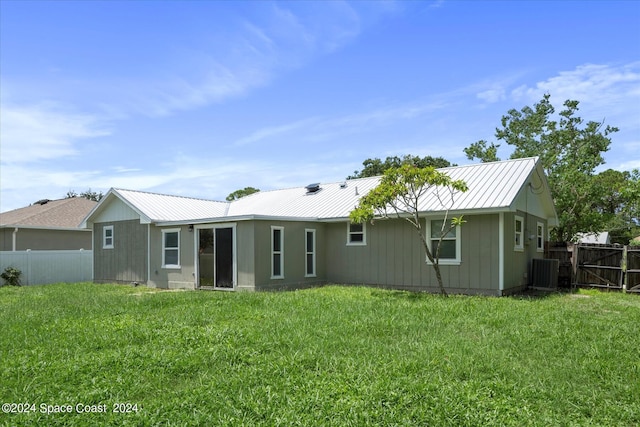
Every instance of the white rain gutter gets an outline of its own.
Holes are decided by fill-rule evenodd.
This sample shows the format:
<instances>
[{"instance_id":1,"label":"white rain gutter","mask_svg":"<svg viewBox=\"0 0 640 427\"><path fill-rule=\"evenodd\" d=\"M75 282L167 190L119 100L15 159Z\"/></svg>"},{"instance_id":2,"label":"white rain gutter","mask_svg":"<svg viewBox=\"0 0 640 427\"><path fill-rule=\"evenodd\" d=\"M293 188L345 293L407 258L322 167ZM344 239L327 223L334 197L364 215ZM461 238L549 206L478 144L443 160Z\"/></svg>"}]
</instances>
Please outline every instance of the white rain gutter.
<instances>
[{"instance_id":1,"label":"white rain gutter","mask_svg":"<svg viewBox=\"0 0 640 427\"><path fill-rule=\"evenodd\" d=\"M17 227L15 227L13 232L12 235L12 251L14 251L14 253L17 249L17 234L19 230L19 228Z\"/></svg>"}]
</instances>

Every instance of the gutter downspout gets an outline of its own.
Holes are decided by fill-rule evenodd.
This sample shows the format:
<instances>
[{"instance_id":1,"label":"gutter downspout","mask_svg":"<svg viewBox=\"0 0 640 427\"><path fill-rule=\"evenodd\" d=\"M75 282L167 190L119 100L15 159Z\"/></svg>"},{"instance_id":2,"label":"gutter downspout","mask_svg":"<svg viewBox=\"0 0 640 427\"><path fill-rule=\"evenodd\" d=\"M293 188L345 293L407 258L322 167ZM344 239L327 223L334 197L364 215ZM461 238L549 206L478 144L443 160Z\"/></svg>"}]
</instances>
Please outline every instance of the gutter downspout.
<instances>
[{"instance_id":1,"label":"gutter downspout","mask_svg":"<svg viewBox=\"0 0 640 427\"><path fill-rule=\"evenodd\" d=\"M19 230L19 228L17 227L15 227L13 232L12 235L12 250L14 253L17 249L17 234Z\"/></svg>"}]
</instances>

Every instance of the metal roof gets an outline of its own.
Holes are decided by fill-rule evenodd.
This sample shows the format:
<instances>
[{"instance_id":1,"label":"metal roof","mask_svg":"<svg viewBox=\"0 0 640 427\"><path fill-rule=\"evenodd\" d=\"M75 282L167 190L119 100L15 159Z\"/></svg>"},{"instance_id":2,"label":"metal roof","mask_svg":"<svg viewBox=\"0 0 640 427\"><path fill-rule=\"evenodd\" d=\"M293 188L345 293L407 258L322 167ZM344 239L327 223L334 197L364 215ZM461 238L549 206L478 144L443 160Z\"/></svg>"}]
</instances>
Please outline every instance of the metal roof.
<instances>
[{"instance_id":1,"label":"metal roof","mask_svg":"<svg viewBox=\"0 0 640 427\"><path fill-rule=\"evenodd\" d=\"M220 217L225 215L228 206L228 202L223 202L201 199L180 196L168 195L121 189L112 189L111 191L115 193L132 208L152 222L184 221L194 219Z\"/></svg>"},{"instance_id":2,"label":"metal roof","mask_svg":"<svg viewBox=\"0 0 640 427\"><path fill-rule=\"evenodd\" d=\"M370 177L332 183L319 184L320 190L310 193L305 186L283 189L258 192L231 202L224 202L119 189L111 190L149 221L163 223L197 221L264 217L327 220L348 218L350 211L357 206L359 200L379 183L381 177ZM488 210L509 210L531 174L538 169L538 157L495 162L477 164L439 169L455 180L461 179L465 181L468 187L468 192L456 194L452 204L446 198L444 207L434 191L424 195L419 205L420 212L439 212L449 209L453 211Z\"/></svg>"}]
</instances>

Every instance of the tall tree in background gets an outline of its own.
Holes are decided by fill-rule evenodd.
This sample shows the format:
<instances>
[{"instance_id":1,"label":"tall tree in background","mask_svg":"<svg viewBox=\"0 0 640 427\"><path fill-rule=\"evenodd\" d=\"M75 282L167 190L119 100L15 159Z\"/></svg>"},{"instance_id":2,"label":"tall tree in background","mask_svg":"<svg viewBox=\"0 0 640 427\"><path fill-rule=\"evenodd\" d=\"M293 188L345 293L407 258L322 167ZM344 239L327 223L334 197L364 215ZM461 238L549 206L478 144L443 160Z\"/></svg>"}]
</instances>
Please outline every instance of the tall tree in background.
<instances>
[{"instance_id":1,"label":"tall tree in background","mask_svg":"<svg viewBox=\"0 0 640 427\"><path fill-rule=\"evenodd\" d=\"M449 210L453 204L455 196L460 192L467 192L467 184L461 180L453 180L446 174L437 170L432 166L421 168L406 163L396 167L388 168L384 173L378 186L361 198L357 207L350 212L350 220L354 223L361 223L372 220L376 217L381 218L401 218L407 221L415 228L427 257L434 268L440 291L443 295L447 295L443 282L439 265L442 242L449 233L464 222L462 217L452 218L450 223L448 219ZM431 230L431 235L426 237L419 209L419 200L428 194L434 196L438 199L445 212L440 230ZM439 238L432 248L428 243L434 237Z\"/></svg>"},{"instance_id":2,"label":"tall tree in background","mask_svg":"<svg viewBox=\"0 0 640 427\"><path fill-rule=\"evenodd\" d=\"M89 189L79 194L74 191L76 190L71 190L67 192L65 198L70 198L79 197L86 198L86 199L98 202L105 196L102 192L98 192L92 191L89 187Z\"/></svg>"},{"instance_id":3,"label":"tall tree in background","mask_svg":"<svg viewBox=\"0 0 640 427\"><path fill-rule=\"evenodd\" d=\"M405 155L401 157L395 156L389 156L383 161L378 158L371 159L369 158L362 162L364 167L361 171L354 171L354 175L348 176L347 179L352 179L370 177L383 175L386 170L392 168L398 168L404 164L408 164L420 168L430 167L437 168L441 168L455 166L445 159L441 157L436 157L428 156L422 157L409 155Z\"/></svg>"},{"instance_id":4,"label":"tall tree in background","mask_svg":"<svg viewBox=\"0 0 640 427\"><path fill-rule=\"evenodd\" d=\"M259 189L252 187L245 187L244 189L240 189L233 192L229 194L226 198L227 201L233 201L249 195L260 191Z\"/></svg>"},{"instance_id":5,"label":"tall tree in background","mask_svg":"<svg viewBox=\"0 0 640 427\"><path fill-rule=\"evenodd\" d=\"M579 102L574 100L565 101L558 120L554 120L555 109L551 104L549 94L545 94L542 99L532 107L526 106L520 110L512 109L501 120L501 128L496 129L496 138L514 147L511 158L539 156L548 179L554 201L559 217L559 225L554 231L554 239L561 241L569 241L580 232L601 232L606 220L603 213L593 209L594 202L595 169L605 163L602 154L608 150L611 143L609 135L619 130L600 122L589 121L585 124L581 118L576 116ZM486 141L479 141L464 150L469 159L478 158L484 161L498 160L497 153L498 145L491 143L488 147Z\"/></svg>"}]
</instances>

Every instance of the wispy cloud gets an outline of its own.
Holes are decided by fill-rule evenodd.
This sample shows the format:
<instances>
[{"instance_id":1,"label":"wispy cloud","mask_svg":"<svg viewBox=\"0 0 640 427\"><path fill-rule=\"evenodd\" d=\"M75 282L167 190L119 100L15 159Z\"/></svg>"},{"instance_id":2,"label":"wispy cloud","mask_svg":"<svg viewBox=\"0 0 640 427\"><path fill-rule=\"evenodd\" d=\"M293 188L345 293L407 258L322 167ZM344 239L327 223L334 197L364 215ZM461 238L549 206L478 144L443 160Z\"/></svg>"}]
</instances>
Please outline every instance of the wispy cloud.
<instances>
[{"instance_id":1,"label":"wispy cloud","mask_svg":"<svg viewBox=\"0 0 640 427\"><path fill-rule=\"evenodd\" d=\"M27 163L47 159L53 159L73 155L77 153L75 145L77 141L106 135L110 133L106 126L96 116L68 111L53 103L44 103L36 105L13 105L3 102L0 107L2 113L0 119L0 138L2 142L0 149L2 156L2 164L15 163Z\"/></svg>"},{"instance_id":2,"label":"wispy cloud","mask_svg":"<svg viewBox=\"0 0 640 427\"><path fill-rule=\"evenodd\" d=\"M379 108L359 113L342 116L328 117L314 117L303 119L290 123L266 127L257 130L235 142L239 146L258 143L284 137L291 140L292 134L296 134L296 139L300 141L307 141L318 142L335 139L357 133L371 132L381 128L392 126L400 122L415 119L430 113L446 108L446 101L434 101L423 103L408 103L404 105L394 105L384 108Z\"/></svg>"}]
</instances>

